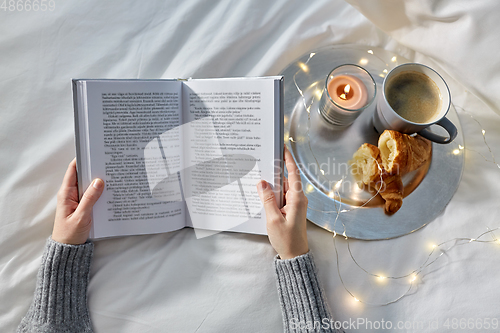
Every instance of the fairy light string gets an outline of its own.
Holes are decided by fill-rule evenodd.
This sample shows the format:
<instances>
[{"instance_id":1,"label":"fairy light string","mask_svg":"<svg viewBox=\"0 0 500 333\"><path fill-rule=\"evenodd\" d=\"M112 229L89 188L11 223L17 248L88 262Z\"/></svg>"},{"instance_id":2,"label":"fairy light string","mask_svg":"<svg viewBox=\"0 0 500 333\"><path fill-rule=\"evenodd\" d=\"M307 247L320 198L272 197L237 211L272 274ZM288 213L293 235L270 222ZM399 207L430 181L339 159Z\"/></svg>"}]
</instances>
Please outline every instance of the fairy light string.
<instances>
[{"instance_id":1,"label":"fairy light string","mask_svg":"<svg viewBox=\"0 0 500 333\"><path fill-rule=\"evenodd\" d=\"M346 234L346 224L341 219L342 227L342 236L346 242L349 255L356 266L369 276L381 280L393 280L408 279L409 283L408 288L401 294L397 297L387 302L379 303L373 303L365 301L354 294L346 284L343 279L340 267L339 253L336 240L338 234L335 230L340 214L349 212L363 207L379 194L380 189L361 206L348 209L343 208L342 197L339 191L340 185L346 177L344 175L335 183L328 196L333 199L335 210L331 211L318 210L308 206L308 209L328 214L336 213L332 237L335 251L337 271L339 278L344 289L355 301L371 306L384 306L397 302L410 293L419 275L421 275L425 269L436 262L447 252L455 247L472 243L500 243L494 232L499 230L500 226L492 229L488 227L486 231L473 238L461 237L449 239L438 244L433 245L432 249L419 267L410 271L405 274L393 276L385 276L371 272L359 264L352 252L349 239ZM309 133L311 126L311 119L310 114L311 108L315 101L314 93L308 102L306 97L296 81L296 76L303 72L306 73L309 71L308 63L314 57L315 53L310 53L309 57L305 63L299 63L300 69L294 74L293 79L294 84L302 99L303 106L308 115L306 135L308 147L322 176L328 181L330 181L321 168L312 148ZM453 105L467 115L480 127L484 143L488 149L491 159L487 158L484 154L458 144L453 153L457 155L463 150L474 152L483 157L485 161L493 163L496 167L500 169L500 165L496 160L492 150L486 139L486 131L478 120L469 112L462 107ZM290 144L294 144L298 143L291 135L288 139ZM487 235L491 236L492 240L487 240L481 239ZM437 256L433 257L437 250L441 251ZM368 50L369 53L373 55L373 50ZM377 160L377 167L382 170ZM451 243L451 245L444 249L442 248ZM396 61L394 56L391 61ZM317 96L318 100L322 96Z\"/></svg>"}]
</instances>

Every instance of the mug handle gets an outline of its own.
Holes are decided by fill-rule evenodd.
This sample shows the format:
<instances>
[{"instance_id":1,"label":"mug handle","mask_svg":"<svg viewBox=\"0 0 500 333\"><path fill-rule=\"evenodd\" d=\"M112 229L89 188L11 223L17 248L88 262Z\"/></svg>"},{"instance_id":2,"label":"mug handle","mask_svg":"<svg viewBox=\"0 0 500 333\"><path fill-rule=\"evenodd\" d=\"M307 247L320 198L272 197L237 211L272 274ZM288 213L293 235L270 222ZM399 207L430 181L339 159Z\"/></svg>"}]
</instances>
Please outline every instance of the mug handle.
<instances>
[{"instance_id":1,"label":"mug handle","mask_svg":"<svg viewBox=\"0 0 500 333\"><path fill-rule=\"evenodd\" d=\"M436 134L432 132L427 128L426 128L417 133L427 139L434 142L441 144L446 144L452 142L456 137L458 132L456 127L451 121L446 118L442 118L442 119L435 123L436 124L444 128L448 132L449 136L448 138Z\"/></svg>"}]
</instances>

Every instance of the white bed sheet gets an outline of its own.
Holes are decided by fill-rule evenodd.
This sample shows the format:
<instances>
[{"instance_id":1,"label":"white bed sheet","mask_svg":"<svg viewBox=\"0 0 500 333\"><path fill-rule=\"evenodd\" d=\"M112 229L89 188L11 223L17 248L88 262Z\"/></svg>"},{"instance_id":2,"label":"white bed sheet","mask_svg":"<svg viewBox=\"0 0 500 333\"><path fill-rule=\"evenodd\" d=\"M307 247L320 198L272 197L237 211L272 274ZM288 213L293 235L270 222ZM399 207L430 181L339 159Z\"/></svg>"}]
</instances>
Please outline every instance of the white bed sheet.
<instances>
[{"instance_id":1,"label":"white bed sheet","mask_svg":"<svg viewBox=\"0 0 500 333\"><path fill-rule=\"evenodd\" d=\"M448 81L464 129L466 162L463 179L457 192L443 214L420 231L398 239L376 242L350 241L351 249L360 265L376 274L401 275L417 268L426 258L432 244L458 237L473 238L486 231L500 226L499 184L500 172L483 141L482 128L494 155L500 156L500 99L496 93L500 88L498 50L500 12L496 1L365 1L349 0L358 10L341 0L295 1L129 1L54 1L55 11L36 12L0 10L0 293L0 332L13 332L32 300L36 276L45 240L51 233L58 188L67 165L74 155L71 78L151 78L257 76L278 74L286 65L306 52L331 44L356 43L381 47L435 67ZM224 233L197 240L191 228L159 235L126 237L96 242L89 289L89 306L95 332L282 332L281 315L272 268L273 250L264 236ZM500 272L500 244L473 243L454 247L418 277L415 290L390 306L367 306L353 300L339 280L331 234L311 224L308 228L310 247L315 255L320 277L335 318L341 321L401 322L411 328L391 331L417 332L421 322L427 332L450 332L453 318L485 323L485 318L499 318L497 277ZM346 249L347 242L337 237L342 277L346 285L358 299L381 304L397 297L408 288L408 280L378 282L355 266ZM371 331L361 324L358 331Z\"/></svg>"}]
</instances>

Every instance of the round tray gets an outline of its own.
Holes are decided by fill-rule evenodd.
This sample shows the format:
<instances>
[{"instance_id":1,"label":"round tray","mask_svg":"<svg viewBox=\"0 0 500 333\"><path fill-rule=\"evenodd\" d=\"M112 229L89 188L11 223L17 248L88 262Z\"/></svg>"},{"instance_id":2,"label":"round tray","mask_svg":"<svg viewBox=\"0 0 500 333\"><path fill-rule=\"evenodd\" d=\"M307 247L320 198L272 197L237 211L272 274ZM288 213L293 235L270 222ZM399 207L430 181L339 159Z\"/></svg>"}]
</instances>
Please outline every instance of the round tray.
<instances>
[{"instance_id":1,"label":"round tray","mask_svg":"<svg viewBox=\"0 0 500 333\"><path fill-rule=\"evenodd\" d=\"M342 64L355 64L364 67L376 81L378 95L386 73L396 66L410 61L394 53L382 49L360 45L339 45L327 47L308 53L292 63L283 71L285 87L285 105L284 128L285 142L300 169L304 191L309 201L307 218L315 224L329 231L343 234L347 237L368 240L388 239L408 234L424 226L436 218L450 201L458 186L462 175L464 161L463 134L455 107L451 106L447 116L455 125L459 131L457 137L452 143L442 145L433 143L433 152L432 159L419 169L403 177L405 197L401 209L393 215L385 215L383 207L384 200L374 192L369 192L358 187L351 173L348 162L356 150L365 142L377 145L378 135L372 124L373 107L364 111L352 125L342 130L338 130L327 123L318 112L318 103L322 93L326 77L331 69Z\"/></svg>"}]
</instances>

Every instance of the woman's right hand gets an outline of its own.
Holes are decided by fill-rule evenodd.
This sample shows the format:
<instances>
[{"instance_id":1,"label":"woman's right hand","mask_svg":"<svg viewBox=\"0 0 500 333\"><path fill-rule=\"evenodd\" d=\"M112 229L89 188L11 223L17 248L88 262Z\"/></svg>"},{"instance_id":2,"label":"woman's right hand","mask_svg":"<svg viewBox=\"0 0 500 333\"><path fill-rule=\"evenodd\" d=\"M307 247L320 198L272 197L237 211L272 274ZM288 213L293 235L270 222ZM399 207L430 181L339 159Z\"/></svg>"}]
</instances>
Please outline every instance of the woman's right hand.
<instances>
[{"instance_id":1,"label":"woman's right hand","mask_svg":"<svg viewBox=\"0 0 500 333\"><path fill-rule=\"evenodd\" d=\"M309 251L307 238L306 223L308 200L302 190L302 185L300 176L300 172L291 154L285 146L284 153L285 162L288 172L288 179L284 177L284 187L285 203L283 208L279 209L276 202L275 197L270 185L265 181L261 180L257 185L258 192L266 213L268 236L271 244L279 255L281 259L290 259L308 252Z\"/></svg>"}]
</instances>

